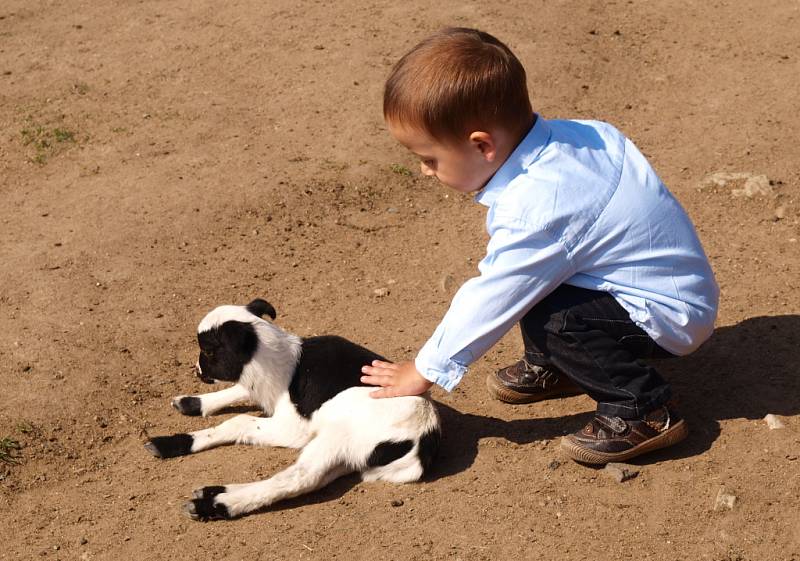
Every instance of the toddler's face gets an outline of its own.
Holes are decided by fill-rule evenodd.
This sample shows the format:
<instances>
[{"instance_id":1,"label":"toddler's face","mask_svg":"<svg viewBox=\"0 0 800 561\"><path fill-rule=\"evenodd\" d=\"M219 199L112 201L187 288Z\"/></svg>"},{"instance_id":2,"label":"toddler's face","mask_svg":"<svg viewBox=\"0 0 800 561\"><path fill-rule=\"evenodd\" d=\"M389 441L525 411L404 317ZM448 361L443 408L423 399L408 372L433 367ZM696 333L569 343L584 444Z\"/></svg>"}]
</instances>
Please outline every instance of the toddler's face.
<instances>
[{"instance_id":1,"label":"toddler's face","mask_svg":"<svg viewBox=\"0 0 800 561\"><path fill-rule=\"evenodd\" d=\"M421 130L396 123L386 122L391 135L419 158L421 171L425 176L434 176L443 184L459 192L467 193L479 190L488 182L497 169L493 157L488 159L479 146L467 139L462 142L442 143Z\"/></svg>"}]
</instances>

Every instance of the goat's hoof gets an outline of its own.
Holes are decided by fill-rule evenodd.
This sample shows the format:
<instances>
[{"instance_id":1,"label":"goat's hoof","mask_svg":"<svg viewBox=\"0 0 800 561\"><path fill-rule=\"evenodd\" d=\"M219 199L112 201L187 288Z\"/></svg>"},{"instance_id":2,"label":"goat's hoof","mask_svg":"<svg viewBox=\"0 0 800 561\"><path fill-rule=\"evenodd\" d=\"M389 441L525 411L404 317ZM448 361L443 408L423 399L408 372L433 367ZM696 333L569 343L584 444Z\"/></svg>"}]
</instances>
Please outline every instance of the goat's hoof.
<instances>
[{"instance_id":1,"label":"goat's hoof","mask_svg":"<svg viewBox=\"0 0 800 561\"><path fill-rule=\"evenodd\" d=\"M183 513L193 520L202 521L230 519L231 517L228 512L227 507L223 504L215 504L213 498L196 498L183 504Z\"/></svg>"},{"instance_id":2,"label":"goat's hoof","mask_svg":"<svg viewBox=\"0 0 800 561\"><path fill-rule=\"evenodd\" d=\"M166 436L154 437L144 444L145 449L156 457L164 459L190 454L193 441L193 437L188 434L176 434L171 436Z\"/></svg>"},{"instance_id":3,"label":"goat's hoof","mask_svg":"<svg viewBox=\"0 0 800 561\"><path fill-rule=\"evenodd\" d=\"M191 416L198 416L202 415L202 403L200 398L192 396L179 396L172 399L171 404L175 409L184 415Z\"/></svg>"}]
</instances>

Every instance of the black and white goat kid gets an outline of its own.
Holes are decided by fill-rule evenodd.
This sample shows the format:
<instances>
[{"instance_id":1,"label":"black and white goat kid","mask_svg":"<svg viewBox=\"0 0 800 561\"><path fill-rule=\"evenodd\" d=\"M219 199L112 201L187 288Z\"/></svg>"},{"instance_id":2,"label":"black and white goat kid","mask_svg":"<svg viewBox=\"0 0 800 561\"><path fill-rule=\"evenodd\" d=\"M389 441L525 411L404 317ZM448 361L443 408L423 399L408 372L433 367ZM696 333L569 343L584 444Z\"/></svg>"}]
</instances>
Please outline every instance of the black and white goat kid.
<instances>
[{"instance_id":1,"label":"black and white goat kid","mask_svg":"<svg viewBox=\"0 0 800 561\"><path fill-rule=\"evenodd\" d=\"M231 443L302 448L297 462L267 480L243 484L204 487L193 492L194 499L184 504L184 512L196 520L235 518L285 499L321 488L340 476L358 471L365 481L383 480L398 483L417 481L429 466L438 448L440 435L439 420L433 403L423 396L374 399L367 394L375 389L361 384L361 367L383 357L338 336L299 338L263 318L265 314L275 319L275 309L267 302L258 298L246 306L220 306L209 313L198 325L198 340L201 351L195 372L203 382L226 381L235 384L221 391L195 396L178 396L171 402L183 415L209 415L231 404L249 401L259 406L268 417L240 414L210 429L152 438L144 446L158 458L176 457Z\"/></svg>"}]
</instances>

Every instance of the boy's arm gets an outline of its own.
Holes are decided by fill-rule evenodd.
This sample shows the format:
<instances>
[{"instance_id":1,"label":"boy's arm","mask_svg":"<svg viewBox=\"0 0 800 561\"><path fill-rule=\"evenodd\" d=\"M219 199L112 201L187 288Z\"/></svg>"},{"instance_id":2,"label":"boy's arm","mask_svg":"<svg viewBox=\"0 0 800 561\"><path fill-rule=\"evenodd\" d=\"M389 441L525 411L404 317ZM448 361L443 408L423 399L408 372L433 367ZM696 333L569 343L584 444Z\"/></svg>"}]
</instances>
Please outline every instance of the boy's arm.
<instances>
[{"instance_id":1,"label":"boy's arm","mask_svg":"<svg viewBox=\"0 0 800 561\"><path fill-rule=\"evenodd\" d=\"M434 383L449 391L457 385L469 365L479 358L505 334L533 305L574 273L565 248L547 233L532 228L518 220L496 217L498 224L490 232L491 237L485 258L479 263L480 276L470 279L457 292L446 315L430 339L423 347L413 362L405 362L390 366L374 365L361 370L368 375L361 379L365 383L382 386L386 391L379 390L370 394L377 397L421 394Z\"/></svg>"}]
</instances>

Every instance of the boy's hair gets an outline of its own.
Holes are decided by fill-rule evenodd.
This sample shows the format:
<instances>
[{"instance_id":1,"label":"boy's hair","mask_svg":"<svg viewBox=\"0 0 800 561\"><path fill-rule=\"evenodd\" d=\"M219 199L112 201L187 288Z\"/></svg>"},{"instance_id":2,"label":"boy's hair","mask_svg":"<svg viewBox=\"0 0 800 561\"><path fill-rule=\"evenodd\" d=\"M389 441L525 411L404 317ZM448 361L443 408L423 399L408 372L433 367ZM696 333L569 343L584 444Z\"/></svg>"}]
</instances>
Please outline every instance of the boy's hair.
<instances>
[{"instance_id":1,"label":"boy's hair","mask_svg":"<svg viewBox=\"0 0 800 561\"><path fill-rule=\"evenodd\" d=\"M470 131L488 129L487 125L500 126L512 131L517 131L530 125L533 112L528 94L525 71L521 63L506 45L488 33L468 28L445 28L422 41L398 61L387 80L384 91L383 117L388 121L420 128L436 139L442 141L462 140Z\"/></svg>"}]
</instances>

